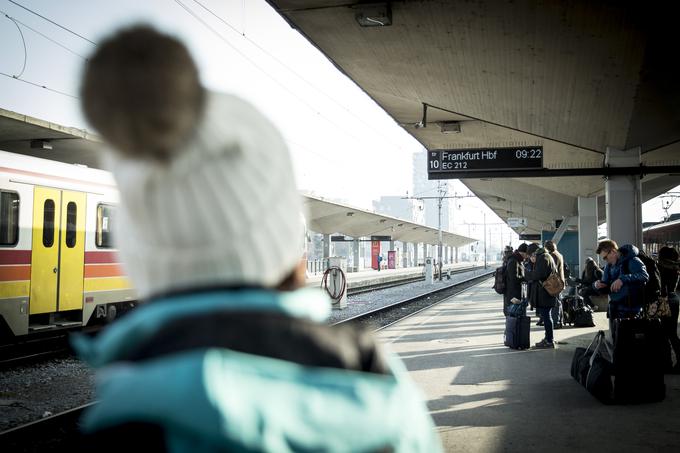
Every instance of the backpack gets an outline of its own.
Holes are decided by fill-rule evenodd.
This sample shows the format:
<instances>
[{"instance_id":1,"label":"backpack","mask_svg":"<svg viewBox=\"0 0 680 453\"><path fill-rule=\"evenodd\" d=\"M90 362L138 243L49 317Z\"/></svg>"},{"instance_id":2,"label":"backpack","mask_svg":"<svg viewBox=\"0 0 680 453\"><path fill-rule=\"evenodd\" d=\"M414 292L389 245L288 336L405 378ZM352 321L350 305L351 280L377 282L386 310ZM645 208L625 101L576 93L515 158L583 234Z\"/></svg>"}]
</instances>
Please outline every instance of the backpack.
<instances>
[{"instance_id":1,"label":"backpack","mask_svg":"<svg viewBox=\"0 0 680 453\"><path fill-rule=\"evenodd\" d=\"M563 291L565 287L565 283L562 279L557 271L556 266L556 262L549 253L548 256L550 263L551 272L547 279L544 280L542 284L543 287L550 296L554 297L558 296Z\"/></svg>"},{"instance_id":2,"label":"backpack","mask_svg":"<svg viewBox=\"0 0 680 453\"><path fill-rule=\"evenodd\" d=\"M505 294L506 288L506 272L507 274L506 264L497 268L494 273L494 283L492 287L498 294Z\"/></svg>"},{"instance_id":3,"label":"backpack","mask_svg":"<svg viewBox=\"0 0 680 453\"><path fill-rule=\"evenodd\" d=\"M647 306L658 301L661 293L661 282L659 270L656 261L640 250L637 256L645 266L646 269L649 276L648 282L642 286L643 305ZM627 260L623 266L623 270L626 274L630 273Z\"/></svg>"}]
</instances>

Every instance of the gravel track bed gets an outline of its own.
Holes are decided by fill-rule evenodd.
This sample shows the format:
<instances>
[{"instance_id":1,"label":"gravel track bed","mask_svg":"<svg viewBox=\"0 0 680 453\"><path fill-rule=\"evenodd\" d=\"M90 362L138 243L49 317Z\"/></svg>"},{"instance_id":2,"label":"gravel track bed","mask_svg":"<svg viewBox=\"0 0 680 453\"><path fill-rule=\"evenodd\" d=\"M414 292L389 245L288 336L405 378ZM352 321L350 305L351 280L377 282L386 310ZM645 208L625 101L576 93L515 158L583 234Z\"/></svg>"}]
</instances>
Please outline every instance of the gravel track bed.
<instances>
[{"instance_id":1,"label":"gravel track bed","mask_svg":"<svg viewBox=\"0 0 680 453\"><path fill-rule=\"evenodd\" d=\"M398 286L373 291L355 295L348 296L347 301L348 306L344 309L334 309L329 320L330 323L336 323L372 310L387 306L403 300L421 296L435 290L452 286L457 284L464 280L490 272L491 268L485 269L484 268L452 275L450 280L436 281L431 285L423 281L410 283Z\"/></svg>"},{"instance_id":2,"label":"gravel track bed","mask_svg":"<svg viewBox=\"0 0 680 453\"><path fill-rule=\"evenodd\" d=\"M94 397L94 371L74 357L61 357L47 360L43 362L1 371L0 376L0 432L38 419L73 408L92 401Z\"/></svg>"}]
</instances>

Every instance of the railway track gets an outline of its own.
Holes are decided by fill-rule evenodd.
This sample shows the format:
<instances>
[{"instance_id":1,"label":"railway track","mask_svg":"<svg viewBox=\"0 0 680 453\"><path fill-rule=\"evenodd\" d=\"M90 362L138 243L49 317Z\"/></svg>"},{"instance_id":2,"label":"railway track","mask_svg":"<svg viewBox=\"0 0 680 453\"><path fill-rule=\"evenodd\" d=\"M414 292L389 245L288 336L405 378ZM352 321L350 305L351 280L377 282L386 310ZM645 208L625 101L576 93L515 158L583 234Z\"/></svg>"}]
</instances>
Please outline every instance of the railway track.
<instances>
[{"instance_id":1,"label":"railway track","mask_svg":"<svg viewBox=\"0 0 680 453\"><path fill-rule=\"evenodd\" d=\"M364 312L352 317L333 323L336 325L350 322L354 323L358 322L367 324L375 330L381 330L395 323L420 312L445 299L457 294L482 281L489 278L494 272L490 270L484 273L447 286L412 297L401 300L388 305Z\"/></svg>"},{"instance_id":2,"label":"railway track","mask_svg":"<svg viewBox=\"0 0 680 453\"><path fill-rule=\"evenodd\" d=\"M58 451L73 450L78 451L79 445L78 421L85 410L97 402L93 402L16 427L0 433L0 445L3 451L21 452L26 451ZM490 269L489 272L469 278L459 282L378 308L335 323L336 324L355 322L368 323L375 331L383 329L395 323L420 312L443 300L461 292L487 278L493 273Z\"/></svg>"}]
</instances>

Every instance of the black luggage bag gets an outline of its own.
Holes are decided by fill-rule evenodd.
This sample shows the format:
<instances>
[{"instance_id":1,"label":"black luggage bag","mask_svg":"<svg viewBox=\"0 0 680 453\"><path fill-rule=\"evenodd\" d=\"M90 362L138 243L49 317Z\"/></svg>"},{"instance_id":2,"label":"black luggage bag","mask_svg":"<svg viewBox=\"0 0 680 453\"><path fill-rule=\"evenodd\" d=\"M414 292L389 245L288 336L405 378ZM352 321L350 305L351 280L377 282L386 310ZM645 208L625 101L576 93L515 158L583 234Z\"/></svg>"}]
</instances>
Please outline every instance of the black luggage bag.
<instances>
[{"instance_id":1,"label":"black luggage bag","mask_svg":"<svg viewBox=\"0 0 680 453\"><path fill-rule=\"evenodd\" d=\"M582 305L574 311L573 318L573 327L593 327L595 326L592 309L591 310L589 306Z\"/></svg>"},{"instance_id":2,"label":"black luggage bag","mask_svg":"<svg viewBox=\"0 0 680 453\"><path fill-rule=\"evenodd\" d=\"M617 402L626 403L636 403L657 402L665 399L664 367L670 354L669 346L659 319L620 319L615 321L618 325L613 357L615 380L615 398Z\"/></svg>"},{"instance_id":3,"label":"black luggage bag","mask_svg":"<svg viewBox=\"0 0 680 453\"><path fill-rule=\"evenodd\" d=\"M612 378L613 366L611 362L611 352L606 341L604 332L600 330L587 348L576 348L572 361L571 370L571 374L574 379L582 385L594 396L603 403L608 404L614 402L614 398Z\"/></svg>"},{"instance_id":4,"label":"black luggage bag","mask_svg":"<svg viewBox=\"0 0 680 453\"><path fill-rule=\"evenodd\" d=\"M527 316L514 317L510 316L506 317L505 340L504 344L513 349L528 349L530 346L530 334L531 318Z\"/></svg>"}]
</instances>

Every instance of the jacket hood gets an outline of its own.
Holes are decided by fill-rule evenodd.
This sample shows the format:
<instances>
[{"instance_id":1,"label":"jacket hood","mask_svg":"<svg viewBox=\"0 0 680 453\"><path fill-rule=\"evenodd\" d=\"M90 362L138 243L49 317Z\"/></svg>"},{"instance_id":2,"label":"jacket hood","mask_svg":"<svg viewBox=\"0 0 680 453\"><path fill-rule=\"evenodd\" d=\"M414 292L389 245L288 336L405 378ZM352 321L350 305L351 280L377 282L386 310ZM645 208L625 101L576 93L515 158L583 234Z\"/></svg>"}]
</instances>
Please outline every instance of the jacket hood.
<instances>
[{"instance_id":1,"label":"jacket hood","mask_svg":"<svg viewBox=\"0 0 680 453\"><path fill-rule=\"evenodd\" d=\"M621 253L621 262L627 261L637 256L639 252L639 250L636 246L629 244L625 244L619 248L619 252Z\"/></svg>"}]
</instances>

